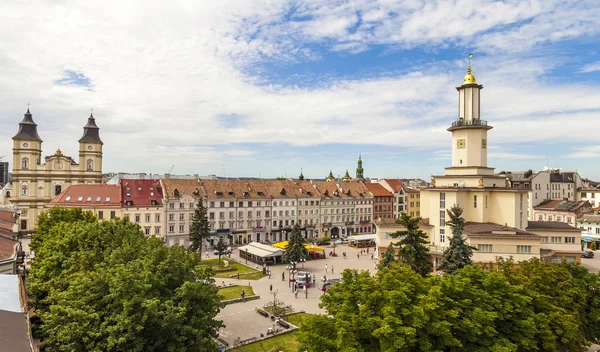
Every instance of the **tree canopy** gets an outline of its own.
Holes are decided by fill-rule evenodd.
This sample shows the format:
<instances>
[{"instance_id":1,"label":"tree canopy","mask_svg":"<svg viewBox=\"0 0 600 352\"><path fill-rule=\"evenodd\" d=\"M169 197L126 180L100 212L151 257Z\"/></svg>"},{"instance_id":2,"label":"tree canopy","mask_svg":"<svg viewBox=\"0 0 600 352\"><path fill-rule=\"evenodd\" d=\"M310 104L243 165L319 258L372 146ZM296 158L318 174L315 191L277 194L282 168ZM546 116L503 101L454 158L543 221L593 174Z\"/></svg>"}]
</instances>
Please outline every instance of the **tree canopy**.
<instances>
[{"instance_id":1,"label":"tree canopy","mask_svg":"<svg viewBox=\"0 0 600 352\"><path fill-rule=\"evenodd\" d=\"M285 262L297 262L301 259L305 259L308 258L308 251L305 246L306 240L301 233L301 229L297 223L292 229L289 239L288 244L282 257Z\"/></svg>"},{"instance_id":2,"label":"tree canopy","mask_svg":"<svg viewBox=\"0 0 600 352\"><path fill-rule=\"evenodd\" d=\"M90 214L77 209L53 208L40 216L39 227L32 239L31 247L36 251L27 284L31 304L40 320L36 330L43 341L41 351L217 351L214 339L223 323L214 319L221 306L218 292L208 269L197 269L200 262L199 255L180 246L166 247L159 238L145 236L138 225L125 220L98 221Z\"/></svg>"},{"instance_id":3,"label":"tree canopy","mask_svg":"<svg viewBox=\"0 0 600 352\"><path fill-rule=\"evenodd\" d=\"M391 237L401 239L393 244L399 249L396 252L399 261L411 267L416 272L424 276L432 272L432 261L428 246L429 245L428 236L419 227L420 217L414 218L402 212L402 217L396 221L407 229L391 234Z\"/></svg>"},{"instance_id":4,"label":"tree canopy","mask_svg":"<svg viewBox=\"0 0 600 352\"><path fill-rule=\"evenodd\" d=\"M462 216L463 210L460 206L455 205L446 211L450 219L448 223L452 228L452 235L449 247L444 250L440 264L439 269L443 270L447 273L453 274L459 269L469 265L473 264L472 258L473 252L476 248L468 245L463 235L463 232L465 221Z\"/></svg>"},{"instance_id":5,"label":"tree canopy","mask_svg":"<svg viewBox=\"0 0 600 352\"><path fill-rule=\"evenodd\" d=\"M203 204L202 198L199 198L191 220L189 237L190 241L190 249L195 251L202 252L202 248L204 240L209 237L209 225L207 213L207 208Z\"/></svg>"},{"instance_id":6,"label":"tree canopy","mask_svg":"<svg viewBox=\"0 0 600 352\"><path fill-rule=\"evenodd\" d=\"M498 271L488 272L470 265L451 275L422 277L405 265L393 263L388 267L382 267L374 277L367 272L344 270L340 283L328 289L321 299L327 314L315 317L301 328L298 339L302 349L311 352L429 351L444 352L472 351L476 352L583 351L582 346L600 337L599 318L600 300L597 293L600 288L600 277L577 265L544 263L534 258L515 269L512 262L500 262Z\"/></svg>"}]
</instances>

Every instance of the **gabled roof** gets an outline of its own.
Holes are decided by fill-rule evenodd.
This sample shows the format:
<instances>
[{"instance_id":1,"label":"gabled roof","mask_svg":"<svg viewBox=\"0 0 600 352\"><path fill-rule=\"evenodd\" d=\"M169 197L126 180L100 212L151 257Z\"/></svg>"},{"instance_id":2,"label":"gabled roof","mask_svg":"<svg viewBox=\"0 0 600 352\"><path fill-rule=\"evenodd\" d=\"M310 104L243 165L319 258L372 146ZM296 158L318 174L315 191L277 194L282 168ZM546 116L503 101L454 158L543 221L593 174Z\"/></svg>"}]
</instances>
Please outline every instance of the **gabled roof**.
<instances>
[{"instance_id":1,"label":"gabled roof","mask_svg":"<svg viewBox=\"0 0 600 352\"><path fill-rule=\"evenodd\" d=\"M121 196L121 187L118 185L96 184L78 184L70 186L60 194L53 198L48 204L50 206L64 206L68 207L95 208L121 206L122 197Z\"/></svg>"},{"instance_id":2,"label":"gabled roof","mask_svg":"<svg viewBox=\"0 0 600 352\"><path fill-rule=\"evenodd\" d=\"M347 182L341 183L339 187L342 191L342 192L348 196L356 198L372 198L367 187L365 187L365 183L358 181L351 181Z\"/></svg>"},{"instance_id":3,"label":"gabled roof","mask_svg":"<svg viewBox=\"0 0 600 352\"><path fill-rule=\"evenodd\" d=\"M193 196L203 196L207 195L203 192L202 185L197 179L162 178L161 183L163 186L163 196L166 198L171 198L178 197L174 194L177 193L179 197L186 195Z\"/></svg>"},{"instance_id":4,"label":"gabled roof","mask_svg":"<svg viewBox=\"0 0 600 352\"><path fill-rule=\"evenodd\" d=\"M364 185L371 193L374 197L392 197L392 193L390 192L384 187L378 183L365 183Z\"/></svg>"},{"instance_id":5,"label":"gabled roof","mask_svg":"<svg viewBox=\"0 0 600 352\"><path fill-rule=\"evenodd\" d=\"M576 201L554 200L549 200L540 204L533 209L536 210L541 210L564 211L575 211L582 207L587 205L590 209L592 207L589 201Z\"/></svg>"},{"instance_id":6,"label":"gabled roof","mask_svg":"<svg viewBox=\"0 0 600 352\"><path fill-rule=\"evenodd\" d=\"M298 192L302 195L298 197L313 198L321 198L321 194L320 193L309 180L300 180L295 182L295 183L298 188Z\"/></svg>"},{"instance_id":7,"label":"gabled roof","mask_svg":"<svg viewBox=\"0 0 600 352\"><path fill-rule=\"evenodd\" d=\"M162 188L158 179L153 180L141 179L121 179L120 183L122 198L122 203L124 207L138 207L161 206L163 197Z\"/></svg>"},{"instance_id":8,"label":"gabled roof","mask_svg":"<svg viewBox=\"0 0 600 352\"><path fill-rule=\"evenodd\" d=\"M314 183L320 193L323 197L334 198L345 198L350 197L342 192L338 187L335 182L327 181L315 181Z\"/></svg>"},{"instance_id":9,"label":"gabled roof","mask_svg":"<svg viewBox=\"0 0 600 352\"><path fill-rule=\"evenodd\" d=\"M404 189L404 186L401 180L397 179L384 179L385 182L393 189L394 193L398 193L401 189Z\"/></svg>"},{"instance_id":10,"label":"gabled roof","mask_svg":"<svg viewBox=\"0 0 600 352\"><path fill-rule=\"evenodd\" d=\"M287 198L304 197L300 190L300 187L292 181L288 180L263 180L264 184L268 190L268 194L274 198Z\"/></svg>"}]
</instances>

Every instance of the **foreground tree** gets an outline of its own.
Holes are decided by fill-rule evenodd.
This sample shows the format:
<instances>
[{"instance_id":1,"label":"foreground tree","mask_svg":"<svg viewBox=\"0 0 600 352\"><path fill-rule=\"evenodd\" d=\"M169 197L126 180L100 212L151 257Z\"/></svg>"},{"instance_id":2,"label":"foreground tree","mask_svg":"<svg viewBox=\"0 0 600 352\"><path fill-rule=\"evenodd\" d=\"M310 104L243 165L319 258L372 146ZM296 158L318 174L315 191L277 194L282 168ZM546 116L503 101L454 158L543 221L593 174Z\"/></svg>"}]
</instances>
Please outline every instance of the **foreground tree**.
<instances>
[{"instance_id":1,"label":"foreground tree","mask_svg":"<svg viewBox=\"0 0 600 352\"><path fill-rule=\"evenodd\" d=\"M199 255L180 246L165 247L160 238L146 237L137 225L124 220L115 220L99 223L71 209L51 209L31 244L37 249L27 284L30 299L39 319L36 331L43 341L40 351L217 351L214 341L222 324L214 319L221 306L217 289L208 270L197 269L200 262Z\"/></svg>"},{"instance_id":2,"label":"foreground tree","mask_svg":"<svg viewBox=\"0 0 600 352\"><path fill-rule=\"evenodd\" d=\"M386 251L383 253L382 258L380 265L384 267L387 267L391 265L395 260L395 254L394 243L390 242Z\"/></svg>"},{"instance_id":3,"label":"foreground tree","mask_svg":"<svg viewBox=\"0 0 600 352\"><path fill-rule=\"evenodd\" d=\"M473 264L472 259L473 252L476 248L468 245L463 235L463 232L465 221L462 216L463 210L460 206L454 204L447 212L450 219L448 223L452 228L452 236L449 247L445 250L444 250L440 264L438 268L445 271L446 273L453 274L458 270L467 266Z\"/></svg>"},{"instance_id":4,"label":"foreground tree","mask_svg":"<svg viewBox=\"0 0 600 352\"><path fill-rule=\"evenodd\" d=\"M397 255L399 261L411 267L416 272L423 276L432 272L432 261L428 246L429 242L428 237L419 227L420 218L412 218L404 212L401 217L397 222L405 227L407 230L399 231L390 236L401 239L395 244L398 248Z\"/></svg>"},{"instance_id":5,"label":"foreground tree","mask_svg":"<svg viewBox=\"0 0 600 352\"><path fill-rule=\"evenodd\" d=\"M220 264L222 255L227 254L228 250L228 246L222 239L218 239L220 240L214 245L214 249L218 256L218 263Z\"/></svg>"},{"instance_id":6,"label":"foreground tree","mask_svg":"<svg viewBox=\"0 0 600 352\"><path fill-rule=\"evenodd\" d=\"M191 220L189 237L190 241L190 249L195 251L202 252L203 243L205 239L209 237L209 225L206 207L203 204L202 198L199 198L193 215Z\"/></svg>"},{"instance_id":7,"label":"foreground tree","mask_svg":"<svg viewBox=\"0 0 600 352\"><path fill-rule=\"evenodd\" d=\"M306 259L308 256L308 251L306 247L306 239L302 236L300 227L297 223L293 228L289 239L288 244L282 257L285 262L297 262L301 259Z\"/></svg>"}]
</instances>

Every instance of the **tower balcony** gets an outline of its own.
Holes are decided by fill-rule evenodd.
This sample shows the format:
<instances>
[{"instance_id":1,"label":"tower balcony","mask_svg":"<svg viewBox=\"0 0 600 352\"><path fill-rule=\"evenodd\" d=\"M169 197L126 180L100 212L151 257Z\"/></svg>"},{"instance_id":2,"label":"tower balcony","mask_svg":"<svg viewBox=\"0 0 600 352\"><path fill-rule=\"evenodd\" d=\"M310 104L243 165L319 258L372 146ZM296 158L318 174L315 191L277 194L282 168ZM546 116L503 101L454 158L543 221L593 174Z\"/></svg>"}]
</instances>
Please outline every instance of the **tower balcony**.
<instances>
[{"instance_id":1,"label":"tower balcony","mask_svg":"<svg viewBox=\"0 0 600 352\"><path fill-rule=\"evenodd\" d=\"M487 130L492 129L492 126L488 126L488 122L486 120L476 119L472 120L458 119L452 123L452 126L447 130L450 131L461 128L465 127L482 128L489 129Z\"/></svg>"}]
</instances>

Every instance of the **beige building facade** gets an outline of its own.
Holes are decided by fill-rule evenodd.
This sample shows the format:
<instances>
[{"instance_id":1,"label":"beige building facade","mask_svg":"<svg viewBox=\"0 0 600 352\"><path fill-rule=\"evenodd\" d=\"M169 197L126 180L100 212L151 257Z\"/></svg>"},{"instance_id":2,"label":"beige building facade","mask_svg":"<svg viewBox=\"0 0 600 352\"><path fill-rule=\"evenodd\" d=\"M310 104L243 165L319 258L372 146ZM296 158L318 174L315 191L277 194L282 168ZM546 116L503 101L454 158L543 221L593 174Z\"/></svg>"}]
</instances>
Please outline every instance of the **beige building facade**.
<instances>
[{"instance_id":1,"label":"beige building facade","mask_svg":"<svg viewBox=\"0 0 600 352\"><path fill-rule=\"evenodd\" d=\"M102 153L103 143L100 138L98 128L92 115L88 118L88 122L84 127L83 135L79 140L79 162L68 156L63 155L60 149L50 156L42 157L42 141L37 130L37 125L33 120L32 115L28 109L19 125L19 130L13 138L13 150L12 193L8 201L20 210L19 224L21 233L25 234L33 232L37 225L37 217L43 211L47 203L71 185L86 183L102 183Z\"/></svg>"}]
</instances>

